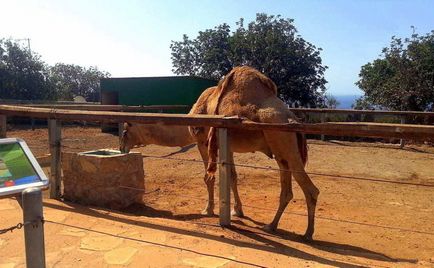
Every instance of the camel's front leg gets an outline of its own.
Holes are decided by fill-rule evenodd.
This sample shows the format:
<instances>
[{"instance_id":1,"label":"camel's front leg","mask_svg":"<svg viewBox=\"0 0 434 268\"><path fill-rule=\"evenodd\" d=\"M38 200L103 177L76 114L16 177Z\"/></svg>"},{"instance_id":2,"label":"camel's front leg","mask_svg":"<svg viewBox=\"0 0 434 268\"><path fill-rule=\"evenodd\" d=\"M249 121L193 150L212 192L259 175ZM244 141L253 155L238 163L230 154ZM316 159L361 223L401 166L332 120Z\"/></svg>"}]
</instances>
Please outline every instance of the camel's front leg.
<instances>
[{"instance_id":1,"label":"camel's front leg","mask_svg":"<svg viewBox=\"0 0 434 268\"><path fill-rule=\"evenodd\" d=\"M205 208L202 212L202 215L206 215L210 216L214 215L214 191L215 177L216 176L207 174L208 156L207 147L202 143L198 143L198 148L204 163L204 171L205 173L204 177L204 181L206 185L208 194L208 200Z\"/></svg>"},{"instance_id":2,"label":"camel's front leg","mask_svg":"<svg viewBox=\"0 0 434 268\"><path fill-rule=\"evenodd\" d=\"M206 215L210 216L214 215L214 191L215 177L216 176L212 175L205 174L204 181L206 185L208 194L208 201L206 206L204 210L202 211L202 215Z\"/></svg>"},{"instance_id":3,"label":"camel's front leg","mask_svg":"<svg viewBox=\"0 0 434 268\"><path fill-rule=\"evenodd\" d=\"M233 164L234 163L233 154L231 151L230 155L229 160L228 160L231 165L231 186L234 197L234 205L233 209L231 213L232 215L240 217L244 217L244 215L242 207L241 199L240 199L237 187L237 175L235 167Z\"/></svg>"}]
</instances>

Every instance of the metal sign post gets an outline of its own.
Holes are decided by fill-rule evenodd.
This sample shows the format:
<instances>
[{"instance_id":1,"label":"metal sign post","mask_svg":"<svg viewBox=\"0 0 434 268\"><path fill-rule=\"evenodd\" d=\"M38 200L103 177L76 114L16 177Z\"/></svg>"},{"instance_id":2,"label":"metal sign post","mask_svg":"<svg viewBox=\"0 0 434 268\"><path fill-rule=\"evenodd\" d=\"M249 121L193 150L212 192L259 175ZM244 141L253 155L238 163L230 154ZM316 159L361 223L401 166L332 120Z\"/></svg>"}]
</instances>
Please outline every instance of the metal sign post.
<instances>
[{"instance_id":1,"label":"metal sign post","mask_svg":"<svg viewBox=\"0 0 434 268\"><path fill-rule=\"evenodd\" d=\"M34 187L25 189L22 193L22 203L24 226L25 247L27 268L45 268L45 251L44 238L43 215L42 190L39 188Z\"/></svg>"}]
</instances>

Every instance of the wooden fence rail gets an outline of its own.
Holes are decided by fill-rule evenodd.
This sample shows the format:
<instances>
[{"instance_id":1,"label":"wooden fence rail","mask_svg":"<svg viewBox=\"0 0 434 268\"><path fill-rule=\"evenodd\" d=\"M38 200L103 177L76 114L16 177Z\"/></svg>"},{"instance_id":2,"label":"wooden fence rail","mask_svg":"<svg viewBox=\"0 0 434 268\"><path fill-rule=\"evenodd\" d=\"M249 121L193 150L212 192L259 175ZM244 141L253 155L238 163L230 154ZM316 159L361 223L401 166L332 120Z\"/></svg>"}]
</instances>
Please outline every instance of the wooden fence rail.
<instances>
[{"instance_id":1,"label":"wooden fence rail","mask_svg":"<svg viewBox=\"0 0 434 268\"><path fill-rule=\"evenodd\" d=\"M138 106L116 105L105 105L94 103L55 103L31 104L28 103L24 104L18 104L16 105L39 108L51 108L62 109L81 110L104 111L139 111L177 109L188 109L192 107L188 105L160 105ZM331 114L361 114L380 115L403 116L417 116L434 117L434 112L408 111L395 111L373 110L364 110L342 109L333 109L311 108L289 108L292 112L308 113ZM11 106L16 104L7 104Z\"/></svg>"},{"instance_id":2,"label":"wooden fence rail","mask_svg":"<svg viewBox=\"0 0 434 268\"><path fill-rule=\"evenodd\" d=\"M342 109L337 109L303 108L289 108L290 110L294 112L309 113L332 114L361 114L382 115L405 116L417 116L434 117L434 112L409 111L394 111L372 110L364 110Z\"/></svg>"},{"instance_id":3,"label":"wooden fence rail","mask_svg":"<svg viewBox=\"0 0 434 268\"><path fill-rule=\"evenodd\" d=\"M338 136L352 136L378 138L398 138L424 141L433 139L434 135L434 126L424 125L391 124L375 123L337 122L320 123L316 124L300 123L282 124L260 123L253 122L239 117L227 117L220 115L201 115L167 114L116 112L86 111L39 108L16 106L0 105L0 114L8 116L19 116L48 119L56 119L62 121L86 121L116 123L126 122L148 124L199 126L226 128L240 128L248 130L270 130L296 132L300 132L308 134L320 134Z\"/></svg>"},{"instance_id":4,"label":"wooden fence rail","mask_svg":"<svg viewBox=\"0 0 434 268\"><path fill-rule=\"evenodd\" d=\"M225 226L230 224L230 192L231 176L228 165L224 164L227 160L229 150L228 143L229 136L227 129L235 128L249 130L265 130L299 132L310 134L318 134L340 136L355 136L389 138L401 138L425 141L426 140L434 140L434 126L420 125L365 123L331 123L308 124L304 123L280 124L258 123L238 117L227 117L219 115L198 115L139 113L103 111L90 111L26 107L20 106L0 105L0 134L6 136L6 116L20 116L45 119L49 120L49 134L51 161L50 181L51 185L50 198L60 198L61 166L60 162L61 148L61 136L60 121L86 121L119 123L126 122L149 124L200 126L215 127L219 128L219 147L220 151L219 170L221 178L219 182L220 188L220 225Z\"/></svg>"},{"instance_id":5,"label":"wooden fence rail","mask_svg":"<svg viewBox=\"0 0 434 268\"><path fill-rule=\"evenodd\" d=\"M187 105L160 105L138 106L114 105L89 104L27 104L25 105L21 105L19 106L38 108L64 109L71 110L76 110L99 111L118 111L131 112L152 111L177 110L188 109L191 107Z\"/></svg>"},{"instance_id":6,"label":"wooden fence rail","mask_svg":"<svg viewBox=\"0 0 434 268\"><path fill-rule=\"evenodd\" d=\"M315 109L309 108L290 108L290 110L297 113L301 113L305 115L310 113L311 114L320 114L320 119L322 123L326 122L326 114L338 114L359 115L382 116L392 116L397 117L401 120L401 124L405 124L407 116L419 116L423 117L427 119L434 117L434 112L407 111L393 111L371 110L364 110L342 109L321 109L313 108ZM400 147L403 148L405 144L405 140L401 138L400 143ZM325 141L325 136L323 133L321 136L321 140Z\"/></svg>"}]
</instances>

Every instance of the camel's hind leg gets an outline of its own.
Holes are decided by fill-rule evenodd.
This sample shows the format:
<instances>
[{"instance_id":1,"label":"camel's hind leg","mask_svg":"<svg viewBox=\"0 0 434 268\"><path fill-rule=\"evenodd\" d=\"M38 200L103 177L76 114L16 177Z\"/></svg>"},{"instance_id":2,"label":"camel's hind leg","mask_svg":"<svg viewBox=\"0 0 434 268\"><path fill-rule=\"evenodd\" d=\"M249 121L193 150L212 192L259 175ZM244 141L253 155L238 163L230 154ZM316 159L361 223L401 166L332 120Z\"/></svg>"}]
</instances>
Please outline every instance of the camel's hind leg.
<instances>
[{"instance_id":1,"label":"camel's hind leg","mask_svg":"<svg viewBox=\"0 0 434 268\"><path fill-rule=\"evenodd\" d=\"M274 231L276 230L281 217L285 209L290 201L293 197L292 186L291 176L291 172L287 171L289 169L287 161L282 159L276 158L276 161L280 169L280 175L281 189L279 201L279 206L274 218L272 222L264 227L265 230L270 231Z\"/></svg>"},{"instance_id":2,"label":"camel's hind leg","mask_svg":"<svg viewBox=\"0 0 434 268\"><path fill-rule=\"evenodd\" d=\"M315 186L306 173L304 169L304 164L300 155L297 142L297 138L295 133L288 133L276 131L265 131L264 133L267 142L276 158L281 158L286 159L295 179L300 186L305 196L308 212L308 226L304 236L305 240L311 240L314 232L314 225L316 205L319 192L318 188Z\"/></svg>"},{"instance_id":3,"label":"camel's hind leg","mask_svg":"<svg viewBox=\"0 0 434 268\"><path fill-rule=\"evenodd\" d=\"M240 199L237 187L237 175L235 167L233 164L234 162L233 156L233 152L231 152L228 161L232 164L231 167L231 186L234 197L234 205L233 209L231 213L232 215L240 217L244 217L244 215L242 207L241 199Z\"/></svg>"},{"instance_id":4,"label":"camel's hind leg","mask_svg":"<svg viewBox=\"0 0 434 268\"><path fill-rule=\"evenodd\" d=\"M209 159L208 154L207 148L204 144L200 143L197 144L197 145L203 161L204 161L204 170L205 172L204 177L204 181L206 185L208 194L208 200L205 208L202 212L203 215L207 215L211 216L214 215L214 191L215 177L216 176L207 174L207 169L208 163L207 163Z\"/></svg>"}]
</instances>

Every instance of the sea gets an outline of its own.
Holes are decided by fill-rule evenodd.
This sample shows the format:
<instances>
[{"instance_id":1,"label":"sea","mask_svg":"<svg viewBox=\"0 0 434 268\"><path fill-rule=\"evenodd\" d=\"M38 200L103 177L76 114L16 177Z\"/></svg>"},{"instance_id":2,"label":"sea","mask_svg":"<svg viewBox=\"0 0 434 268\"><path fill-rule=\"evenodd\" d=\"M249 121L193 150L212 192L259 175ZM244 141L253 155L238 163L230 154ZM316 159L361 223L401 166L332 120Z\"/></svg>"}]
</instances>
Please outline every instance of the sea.
<instances>
[{"instance_id":1,"label":"sea","mask_svg":"<svg viewBox=\"0 0 434 268\"><path fill-rule=\"evenodd\" d=\"M335 97L339 103L340 104L336 107L339 109L351 109L356 100L357 99L361 97L361 95L333 95L333 97Z\"/></svg>"}]
</instances>

